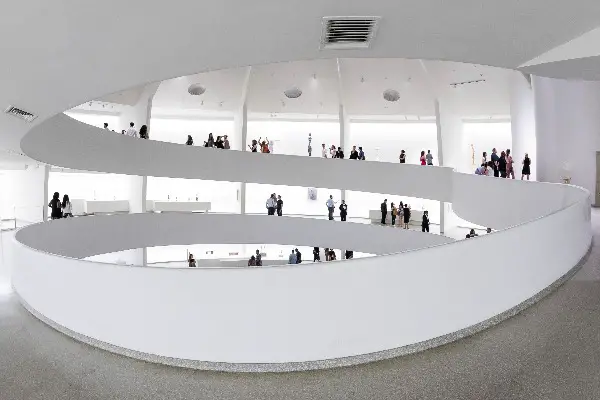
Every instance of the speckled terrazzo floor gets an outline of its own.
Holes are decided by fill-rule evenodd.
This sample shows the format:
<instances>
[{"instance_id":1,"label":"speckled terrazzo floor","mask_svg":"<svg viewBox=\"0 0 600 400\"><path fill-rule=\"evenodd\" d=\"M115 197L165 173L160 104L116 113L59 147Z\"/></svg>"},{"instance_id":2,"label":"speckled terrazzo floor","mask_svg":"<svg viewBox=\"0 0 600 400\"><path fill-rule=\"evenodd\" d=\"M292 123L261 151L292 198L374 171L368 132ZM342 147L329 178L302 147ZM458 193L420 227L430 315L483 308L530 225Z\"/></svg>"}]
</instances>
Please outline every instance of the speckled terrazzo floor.
<instances>
[{"instance_id":1,"label":"speckled terrazzo floor","mask_svg":"<svg viewBox=\"0 0 600 400\"><path fill-rule=\"evenodd\" d=\"M25 311L13 295L0 293L0 399L230 399L478 399L600 399L600 244L600 211L593 209L594 246L586 263L578 274L555 292L524 312L488 330L457 342L418 354L365 365L324 371L280 374L234 374L202 372L150 364L111 354L77 342L51 329ZM503 256L504 249L499 249L497 256Z\"/></svg>"}]
</instances>

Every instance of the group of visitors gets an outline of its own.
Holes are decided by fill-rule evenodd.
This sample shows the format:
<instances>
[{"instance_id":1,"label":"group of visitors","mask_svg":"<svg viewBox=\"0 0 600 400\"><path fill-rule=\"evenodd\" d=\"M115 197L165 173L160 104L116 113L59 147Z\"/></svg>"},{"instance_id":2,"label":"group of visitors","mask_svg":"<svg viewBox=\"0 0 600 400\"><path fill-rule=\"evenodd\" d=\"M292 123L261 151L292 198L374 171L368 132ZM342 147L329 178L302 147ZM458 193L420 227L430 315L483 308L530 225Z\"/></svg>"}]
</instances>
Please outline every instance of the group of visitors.
<instances>
[{"instance_id":1,"label":"group of visitors","mask_svg":"<svg viewBox=\"0 0 600 400\"><path fill-rule=\"evenodd\" d=\"M214 148L221 149L230 149L230 144L228 139L228 135L221 136L217 136L217 138L215 141L213 134L209 133L207 140L203 144L204 147ZM194 144L193 136L189 135L185 144L191 146Z\"/></svg>"},{"instance_id":2,"label":"group of visitors","mask_svg":"<svg viewBox=\"0 0 600 400\"><path fill-rule=\"evenodd\" d=\"M333 201L333 196L331 194L329 198L326 202L326 206L328 210L328 219L330 220L334 220L334 216L333 215L335 210L335 206L337 203L337 201ZM339 207L340 213L340 217L341 221L346 221L347 217L348 207L345 201L346 200L342 200L340 205Z\"/></svg>"},{"instance_id":3,"label":"group of visitors","mask_svg":"<svg viewBox=\"0 0 600 400\"><path fill-rule=\"evenodd\" d=\"M251 145L248 145L249 150L254 153L260 152L263 153L272 153L273 151L273 143L266 138L263 141L260 137L258 141L254 139L251 141Z\"/></svg>"},{"instance_id":4,"label":"group of visitors","mask_svg":"<svg viewBox=\"0 0 600 400\"><path fill-rule=\"evenodd\" d=\"M60 196L58 192L55 192L51 200L48 205L49 208L51 208L51 218L52 220L70 217L73 217L72 211L72 207L68 194L64 194L62 202L60 200Z\"/></svg>"},{"instance_id":5,"label":"group of visitors","mask_svg":"<svg viewBox=\"0 0 600 400\"><path fill-rule=\"evenodd\" d=\"M142 125L139 132L135 129L135 125L134 122L130 122L129 127L128 129L122 129L121 134L132 137L145 139L149 139L148 129L147 125ZM110 130L109 128L109 124L105 122L103 125L104 126L104 130L106 130L114 132L114 130Z\"/></svg>"},{"instance_id":6,"label":"group of visitors","mask_svg":"<svg viewBox=\"0 0 600 400\"><path fill-rule=\"evenodd\" d=\"M431 154L431 150L427 150L427 154L423 149L420 154L420 165L427 165L432 166L433 164L433 155ZM399 156L399 160L400 164L404 164L406 163L407 155L405 151L406 150L401 150L401 152Z\"/></svg>"},{"instance_id":7,"label":"group of visitors","mask_svg":"<svg viewBox=\"0 0 600 400\"><path fill-rule=\"evenodd\" d=\"M496 148L493 147L489 162L487 152L483 152L481 163L479 167L475 170L475 174L478 175L490 176L515 179L514 162L510 149L503 151L502 150L499 156ZM522 170L521 181L526 177L530 181L531 167L531 159L526 152L522 162Z\"/></svg>"},{"instance_id":8,"label":"group of visitors","mask_svg":"<svg viewBox=\"0 0 600 400\"><path fill-rule=\"evenodd\" d=\"M300 264L302 261L302 255L298 249L296 248L292 250L291 253L288 258L288 264Z\"/></svg>"},{"instance_id":9,"label":"group of visitors","mask_svg":"<svg viewBox=\"0 0 600 400\"><path fill-rule=\"evenodd\" d=\"M331 147L327 148L325 142L322 145L322 158L343 159L346 157L342 148L338 146L337 149L335 145L331 145ZM354 160L365 160L365 154L362 147L353 146L350 154L349 159Z\"/></svg>"},{"instance_id":10,"label":"group of visitors","mask_svg":"<svg viewBox=\"0 0 600 400\"><path fill-rule=\"evenodd\" d=\"M397 207L393 202L390 204L391 212L391 225L395 227L396 219L399 219L400 223L404 229L409 229L409 225L411 216L411 207L408 203L404 204L401 200ZM383 203L381 203L381 224L386 226L386 221L388 212L387 199L384 199ZM428 211L424 211L421 223L422 232L429 232L430 224L428 213Z\"/></svg>"},{"instance_id":11,"label":"group of visitors","mask_svg":"<svg viewBox=\"0 0 600 400\"><path fill-rule=\"evenodd\" d=\"M282 212L283 202L281 196L282 195L276 195L276 193L272 193L266 202L266 206L268 214L269 215L275 215L276 211L278 216L282 216Z\"/></svg>"},{"instance_id":12,"label":"group of visitors","mask_svg":"<svg viewBox=\"0 0 600 400\"><path fill-rule=\"evenodd\" d=\"M252 255L248 262L248 266L262 266L262 256L259 250L257 249L255 255Z\"/></svg>"}]
</instances>

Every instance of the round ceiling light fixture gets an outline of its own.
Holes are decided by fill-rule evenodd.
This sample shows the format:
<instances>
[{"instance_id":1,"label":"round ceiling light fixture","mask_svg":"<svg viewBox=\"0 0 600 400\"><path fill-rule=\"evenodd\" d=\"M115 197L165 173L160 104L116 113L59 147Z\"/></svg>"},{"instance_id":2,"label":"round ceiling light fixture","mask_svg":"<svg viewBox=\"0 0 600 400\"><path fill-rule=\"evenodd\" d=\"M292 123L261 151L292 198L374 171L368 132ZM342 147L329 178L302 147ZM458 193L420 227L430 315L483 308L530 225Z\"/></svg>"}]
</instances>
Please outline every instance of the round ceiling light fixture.
<instances>
[{"instance_id":1,"label":"round ceiling light fixture","mask_svg":"<svg viewBox=\"0 0 600 400\"><path fill-rule=\"evenodd\" d=\"M205 93L206 89L205 87L200 84L196 83L189 86L188 91L188 92L190 95L199 96Z\"/></svg>"},{"instance_id":2,"label":"round ceiling light fixture","mask_svg":"<svg viewBox=\"0 0 600 400\"><path fill-rule=\"evenodd\" d=\"M302 94L302 90L296 87L294 87L284 91L285 96L291 99L299 98Z\"/></svg>"},{"instance_id":3,"label":"round ceiling light fixture","mask_svg":"<svg viewBox=\"0 0 600 400\"><path fill-rule=\"evenodd\" d=\"M383 92L383 98L387 101L391 102L395 102L399 100L400 98L400 94L397 90L393 89L388 89Z\"/></svg>"}]
</instances>

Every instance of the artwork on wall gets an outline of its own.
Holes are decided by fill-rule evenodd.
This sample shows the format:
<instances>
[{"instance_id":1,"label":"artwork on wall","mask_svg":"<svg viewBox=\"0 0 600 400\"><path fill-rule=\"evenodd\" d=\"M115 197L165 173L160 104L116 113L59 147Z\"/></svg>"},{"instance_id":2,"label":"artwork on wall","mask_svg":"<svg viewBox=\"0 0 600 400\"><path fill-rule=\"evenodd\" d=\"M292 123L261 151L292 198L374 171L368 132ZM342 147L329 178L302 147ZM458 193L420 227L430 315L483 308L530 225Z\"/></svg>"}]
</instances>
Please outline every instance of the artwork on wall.
<instances>
[{"instance_id":1,"label":"artwork on wall","mask_svg":"<svg viewBox=\"0 0 600 400\"><path fill-rule=\"evenodd\" d=\"M475 154L474 145L472 144L470 144L471 151L472 165L473 166L475 166Z\"/></svg>"},{"instance_id":2,"label":"artwork on wall","mask_svg":"<svg viewBox=\"0 0 600 400\"><path fill-rule=\"evenodd\" d=\"M309 200L317 200L317 189L315 188L308 188L308 196Z\"/></svg>"}]
</instances>

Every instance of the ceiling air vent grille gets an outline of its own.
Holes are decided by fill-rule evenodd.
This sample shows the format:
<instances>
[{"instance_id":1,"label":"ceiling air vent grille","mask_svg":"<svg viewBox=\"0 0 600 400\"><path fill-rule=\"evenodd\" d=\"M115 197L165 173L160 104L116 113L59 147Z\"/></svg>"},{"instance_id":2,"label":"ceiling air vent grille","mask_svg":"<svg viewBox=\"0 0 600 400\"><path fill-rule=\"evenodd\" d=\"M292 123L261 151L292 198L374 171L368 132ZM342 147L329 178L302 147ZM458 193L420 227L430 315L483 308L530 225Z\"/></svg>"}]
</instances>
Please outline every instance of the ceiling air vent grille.
<instances>
[{"instance_id":1,"label":"ceiling air vent grille","mask_svg":"<svg viewBox=\"0 0 600 400\"><path fill-rule=\"evenodd\" d=\"M13 106L9 106L6 110L5 108L5 113L29 122L31 122L37 118L37 116L31 113L15 107Z\"/></svg>"},{"instance_id":2,"label":"ceiling air vent grille","mask_svg":"<svg viewBox=\"0 0 600 400\"><path fill-rule=\"evenodd\" d=\"M380 17L324 17L322 26L321 45L321 49L361 49L369 47L375 35Z\"/></svg>"}]
</instances>

